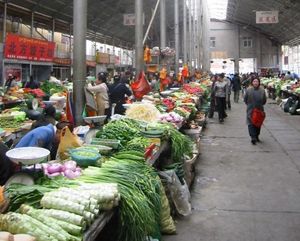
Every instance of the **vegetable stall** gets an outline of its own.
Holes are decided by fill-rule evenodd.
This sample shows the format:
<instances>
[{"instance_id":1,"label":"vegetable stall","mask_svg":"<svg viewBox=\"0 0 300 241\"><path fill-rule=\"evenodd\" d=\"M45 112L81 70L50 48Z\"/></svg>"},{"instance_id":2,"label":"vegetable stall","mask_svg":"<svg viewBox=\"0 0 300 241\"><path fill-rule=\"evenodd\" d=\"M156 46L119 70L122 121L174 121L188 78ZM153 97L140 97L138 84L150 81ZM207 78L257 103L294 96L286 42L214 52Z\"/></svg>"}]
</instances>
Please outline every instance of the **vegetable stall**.
<instances>
[{"instance_id":1,"label":"vegetable stall","mask_svg":"<svg viewBox=\"0 0 300 241\"><path fill-rule=\"evenodd\" d=\"M0 202L2 209L0 216L0 234L7 235L25 234L30 236L31 240L41 241L104 240L109 237L99 235L103 228L109 228L111 219L116 219L116 226L111 227L111 236L114 240L131 241L143 241L149 238L160 240L162 234L176 234L176 228L172 215L176 213L185 216L190 214L191 210L188 195L188 188L193 181L191 164L197 159L199 151L199 136L204 125L208 109L210 82L185 84L182 88L144 96L143 100L126 106L127 110L125 116L112 116L112 120L99 128L89 142L68 148L66 157L59 160L31 165L22 166L22 169L32 177L34 182L29 185L17 183L11 183L1 190ZM49 92L53 91L51 86L47 86L43 89Z\"/></svg>"},{"instance_id":2,"label":"vegetable stall","mask_svg":"<svg viewBox=\"0 0 300 241\"><path fill-rule=\"evenodd\" d=\"M292 115L300 114L300 83L297 82L299 81L291 80L282 80L278 78L262 78L262 83L268 91L268 96L274 100L281 106L284 111L285 112L289 113Z\"/></svg>"},{"instance_id":3,"label":"vegetable stall","mask_svg":"<svg viewBox=\"0 0 300 241\"><path fill-rule=\"evenodd\" d=\"M67 88L63 86L48 82L47 80L41 83L40 88L35 89L14 87L7 90L0 91L0 108L1 112L0 117L0 134L5 142L12 140L14 141L24 135L31 128L31 124L41 116L44 109L47 105L51 104L56 107L56 116L58 120L62 120L66 117L63 108L65 101L66 103Z\"/></svg>"}]
</instances>

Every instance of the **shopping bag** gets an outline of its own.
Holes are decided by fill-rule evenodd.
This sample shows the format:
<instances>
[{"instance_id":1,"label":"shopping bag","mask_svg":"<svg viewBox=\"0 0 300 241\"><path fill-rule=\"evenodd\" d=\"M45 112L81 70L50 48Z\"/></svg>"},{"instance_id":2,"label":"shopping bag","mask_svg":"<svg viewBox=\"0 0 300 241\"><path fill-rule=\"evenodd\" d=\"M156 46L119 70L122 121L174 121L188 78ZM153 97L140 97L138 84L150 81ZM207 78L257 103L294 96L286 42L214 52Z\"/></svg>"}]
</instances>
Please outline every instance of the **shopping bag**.
<instances>
[{"instance_id":1,"label":"shopping bag","mask_svg":"<svg viewBox=\"0 0 300 241\"><path fill-rule=\"evenodd\" d=\"M264 121L265 117L265 112L257 108L254 108L252 111L251 120L252 124L256 127L261 127Z\"/></svg>"},{"instance_id":2,"label":"shopping bag","mask_svg":"<svg viewBox=\"0 0 300 241\"><path fill-rule=\"evenodd\" d=\"M167 86L172 82L170 78L171 77L166 77L165 79L161 79L161 83L165 86Z\"/></svg>"},{"instance_id":3,"label":"shopping bag","mask_svg":"<svg viewBox=\"0 0 300 241\"><path fill-rule=\"evenodd\" d=\"M81 143L78 137L72 133L68 127L66 126L61 130L60 137L60 143L57 151L57 155L60 160L64 160L68 158L69 156L69 150L81 146Z\"/></svg>"},{"instance_id":4,"label":"shopping bag","mask_svg":"<svg viewBox=\"0 0 300 241\"><path fill-rule=\"evenodd\" d=\"M143 73L142 71L139 75L137 80L131 84L131 88L136 99L142 99L143 96L147 94L151 91L151 87L145 77L144 71Z\"/></svg>"},{"instance_id":5,"label":"shopping bag","mask_svg":"<svg viewBox=\"0 0 300 241\"><path fill-rule=\"evenodd\" d=\"M82 118L84 118L88 116L87 114L86 105L85 105L82 112Z\"/></svg>"}]
</instances>

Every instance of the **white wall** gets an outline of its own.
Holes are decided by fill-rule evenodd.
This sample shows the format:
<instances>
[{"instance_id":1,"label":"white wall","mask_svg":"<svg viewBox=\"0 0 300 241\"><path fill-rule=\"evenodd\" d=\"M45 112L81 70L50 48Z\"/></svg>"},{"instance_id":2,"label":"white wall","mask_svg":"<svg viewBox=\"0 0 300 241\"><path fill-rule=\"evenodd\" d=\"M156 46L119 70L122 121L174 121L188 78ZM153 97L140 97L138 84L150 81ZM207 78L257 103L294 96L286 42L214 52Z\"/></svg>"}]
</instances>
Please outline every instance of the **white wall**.
<instances>
[{"instance_id":1,"label":"white wall","mask_svg":"<svg viewBox=\"0 0 300 241\"><path fill-rule=\"evenodd\" d=\"M216 37L216 48L210 48L210 58L215 58L217 57L222 59L229 58L236 59L247 58L251 58L255 59L256 64L255 69L258 69L262 67L273 68L280 68L282 63L281 58L281 46L276 44L269 39L265 36L260 33L252 31L247 28L224 22L215 21L211 21L210 26L210 37ZM243 42L244 37L252 37L252 47L244 47Z\"/></svg>"},{"instance_id":2,"label":"white wall","mask_svg":"<svg viewBox=\"0 0 300 241\"><path fill-rule=\"evenodd\" d=\"M286 71L290 71L294 73L300 74L300 45L296 45L298 46L283 46L282 49L282 54L283 52L282 59L283 66L282 70ZM288 61L288 62L285 66L284 62L284 58L287 57Z\"/></svg>"},{"instance_id":3,"label":"white wall","mask_svg":"<svg viewBox=\"0 0 300 241\"><path fill-rule=\"evenodd\" d=\"M87 56L95 56L96 50L98 50L103 53L108 53L112 55L113 54L120 57L121 63L121 65L132 65L132 55L133 51L124 49L118 47L114 47L111 45L106 44L97 42L95 47L95 42L87 40L86 43L86 52Z\"/></svg>"}]
</instances>

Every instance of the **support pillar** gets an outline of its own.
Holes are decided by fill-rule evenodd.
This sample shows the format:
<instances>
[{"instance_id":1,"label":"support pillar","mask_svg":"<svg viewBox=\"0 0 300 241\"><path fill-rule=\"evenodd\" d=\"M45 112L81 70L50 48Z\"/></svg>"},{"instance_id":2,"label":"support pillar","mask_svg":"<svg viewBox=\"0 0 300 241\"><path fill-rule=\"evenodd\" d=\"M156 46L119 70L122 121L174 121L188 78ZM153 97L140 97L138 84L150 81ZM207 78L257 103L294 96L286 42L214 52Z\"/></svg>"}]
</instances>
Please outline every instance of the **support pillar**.
<instances>
[{"instance_id":1,"label":"support pillar","mask_svg":"<svg viewBox=\"0 0 300 241\"><path fill-rule=\"evenodd\" d=\"M73 50L73 69L74 73L73 82L73 94L74 112L74 116L76 125L82 124L82 113L84 105L85 100L84 95L84 89L86 77L86 42L87 20L87 1L77 0L73 0L73 18L74 46L77 46Z\"/></svg>"},{"instance_id":2,"label":"support pillar","mask_svg":"<svg viewBox=\"0 0 300 241\"><path fill-rule=\"evenodd\" d=\"M234 59L235 59L234 64L234 71L235 73L239 73L239 67L240 51L240 28L241 27L237 26L237 51L236 55Z\"/></svg>"},{"instance_id":3,"label":"support pillar","mask_svg":"<svg viewBox=\"0 0 300 241\"><path fill-rule=\"evenodd\" d=\"M188 55L187 40L187 8L186 1L183 1L183 54L184 58L183 60L184 64L187 64Z\"/></svg>"},{"instance_id":4,"label":"support pillar","mask_svg":"<svg viewBox=\"0 0 300 241\"><path fill-rule=\"evenodd\" d=\"M199 24L198 20L197 5L196 1L199 1L197 0L193 0L194 2L194 9L193 13L194 19L194 39L193 37L194 41L194 64L195 68L199 68L197 67L198 65L198 60L199 62L198 54L199 46L197 40L198 42L199 37L197 33L197 25Z\"/></svg>"},{"instance_id":5,"label":"support pillar","mask_svg":"<svg viewBox=\"0 0 300 241\"><path fill-rule=\"evenodd\" d=\"M3 53L1 66L2 68L2 85L4 88L6 80L5 71L4 51L6 38L6 27L7 11L7 1L4 1L3 18Z\"/></svg>"},{"instance_id":6,"label":"support pillar","mask_svg":"<svg viewBox=\"0 0 300 241\"><path fill-rule=\"evenodd\" d=\"M52 42L55 42L55 25L56 23L54 17L52 20L52 34L51 38ZM51 71L53 71L53 66L52 64Z\"/></svg>"},{"instance_id":7,"label":"support pillar","mask_svg":"<svg viewBox=\"0 0 300 241\"><path fill-rule=\"evenodd\" d=\"M32 39L34 36L34 12L32 12L31 15L31 24L30 33ZM29 65L30 70L29 71L29 75L31 76L33 75L32 70L32 64L30 61L30 67Z\"/></svg>"},{"instance_id":8,"label":"support pillar","mask_svg":"<svg viewBox=\"0 0 300 241\"><path fill-rule=\"evenodd\" d=\"M192 11L191 6L192 8L191 0L189 0L189 27L189 55L188 59L189 63L189 68L191 72L192 66Z\"/></svg>"},{"instance_id":9,"label":"support pillar","mask_svg":"<svg viewBox=\"0 0 300 241\"><path fill-rule=\"evenodd\" d=\"M177 74L179 70L179 54L180 50L179 37L179 9L178 0L175 0L175 6L174 4L175 9L174 13L175 19L175 50L176 54L175 59L175 73L177 76Z\"/></svg>"},{"instance_id":10,"label":"support pillar","mask_svg":"<svg viewBox=\"0 0 300 241\"><path fill-rule=\"evenodd\" d=\"M68 48L69 52L69 57L72 63L72 24L70 24L69 27L69 50ZM72 74L73 70L71 65L70 68L70 70L68 76L69 81L73 80L72 79Z\"/></svg>"},{"instance_id":11,"label":"support pillar","mask_svg":"<svg viewBox=\"0 0 300 241\"><path fill-rule=\"evenodd\" d=\"M52 38L51 38L54 43L55 41L55 27L56 23L54 18L52 21Z\"/></svg>"},{"instance_id":12,"label":"support pillar","mask_svg":"<svg viewBox=\"0 0 300 241\"><path fill-rule=\"evenodd\" d=\"M152 15L147 29L145 35L143 39L143 45L145 44L148 37L149 32L152 25L157 12L157 10L160 4L160 0L157 0L157 1L154 11L153 10Z\"/></svg>"},{"instance_id":13,"label":"support pillar","mask_svg":"<svg viewBox=\"0 0 300 241\"><path fill-rule=\"evenodd\" d=\"M160 47L162 48L166 47L166 0L161 0L160 5Z\"/></svg>"},{"instance_id":14,"label":"support pillar","mask_svg":"<svg viewBox=\"0 0 300 241\"><path fill-rule=\"evenodd\" d=\"M198 20L197 29L197 44L198 48L197 52L198 60L198 65L199 69L202 69L203 63L203 56L202 51L203 53L202 36L203 38L202 31L203 27L202 24L203 24L201 15L202 13L202 2L203 1L199 0L197 2L197 16Z\"/></svg>"},{"instance_id":15,"label":"support pillar","mask_svg":"<svg viewBox=\"0 0 300 241\"><path fill-rule=\"evenodd\" d=\"M136 73L136 77L142 71L143 71L144 64L143 53L143 0L135 0L135 57Z\"/></svg>"}]
</instances>

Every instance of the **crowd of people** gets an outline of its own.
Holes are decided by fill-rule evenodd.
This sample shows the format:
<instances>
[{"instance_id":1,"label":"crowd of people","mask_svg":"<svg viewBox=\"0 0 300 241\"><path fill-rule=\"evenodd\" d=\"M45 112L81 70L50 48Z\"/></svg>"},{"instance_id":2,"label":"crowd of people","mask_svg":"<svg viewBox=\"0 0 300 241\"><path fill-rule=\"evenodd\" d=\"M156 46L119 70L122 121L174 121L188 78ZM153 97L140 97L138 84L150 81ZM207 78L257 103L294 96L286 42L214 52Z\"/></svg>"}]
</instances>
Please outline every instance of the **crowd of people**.
<instances>
[{"instance_id":1,"label":"crowd of people","mask_svg":"<svg viewBox=\"0 0 300 241\"><path fill-rule=\"evenodd\" d=\"M248 75L244 74L240 77L237 73L230 79L222 73L220 74L214 75L211 77L212 83L211 92L211 96L210 111L208 117L212 119L216 110L218 113L218 118L220 123L224 123L224 119L228 116L226 110L231 110L231 90L234 94L233 99L235 103L238 103L242 93L243 100L247 107L246 119L247 121L248 129L252 144L254 145L258 142L260 142L259 136L261 126L256 125L253 121L252 115L254 109L258 109L260 111L264 112L264 107L263 107L266 103L266 97L265 90L260 84L260 79L258 75L254 73Z\"/></svg>"},{"instance_id":2,"label":"crowd of people","mask_svg":"<svg viewBox=\"0 0 300 241\"><path fill-rule=\"evenodd\" d=\"M89 83L87 87L88 90L94 93L96 97L97 115L105 115L108 117L111 115L112 111L116 114L124 114L126 110L123 105L126 101L131 99L133 95L128 85L130 80L129 74L115 75L112 82L108 80L108 74L105 72L100 72L97 77L95 83Z\"/></svg>"}]
</instances>

